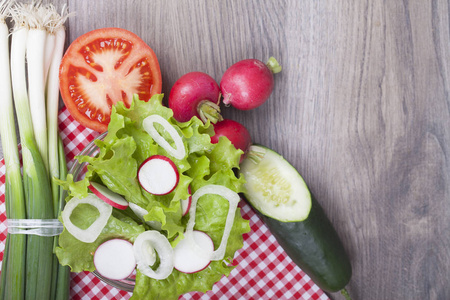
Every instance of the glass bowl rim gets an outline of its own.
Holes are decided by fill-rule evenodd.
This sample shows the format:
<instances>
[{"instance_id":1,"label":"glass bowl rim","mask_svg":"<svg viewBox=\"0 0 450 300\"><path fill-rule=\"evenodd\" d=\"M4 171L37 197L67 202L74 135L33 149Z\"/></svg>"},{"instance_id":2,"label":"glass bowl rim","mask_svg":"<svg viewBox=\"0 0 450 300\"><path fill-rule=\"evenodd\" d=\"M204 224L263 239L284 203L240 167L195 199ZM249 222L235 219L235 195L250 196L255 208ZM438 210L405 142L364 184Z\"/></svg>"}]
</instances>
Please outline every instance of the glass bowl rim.
<instances>
[{"instance_id":1,"label":"glass bowl rim","mask_svg":"<svg viewBox=\"0 0 450 300\"><path fill-rule=\"evenodd\" d=\"M92 273L92 274L105 283L114 287L121 290L129 292L133 292L134 288L134 284L132 284L122 281L109 279L99 274L95 269ZM82 151L75 156L84 156L88 155L89 156L94 155L95 151L99 149L95 142L98 140L103 140L108 132L106 131L95 138L84 147ZM68 173L73 175L74 179L78 177L83 168L86 163L80 163L75 157L73 163ZM63 198L64 200L67 196L67 191L64 189ZM134 282L134 279L128 279L129 282Z\"/></svg>"}]
</instances>

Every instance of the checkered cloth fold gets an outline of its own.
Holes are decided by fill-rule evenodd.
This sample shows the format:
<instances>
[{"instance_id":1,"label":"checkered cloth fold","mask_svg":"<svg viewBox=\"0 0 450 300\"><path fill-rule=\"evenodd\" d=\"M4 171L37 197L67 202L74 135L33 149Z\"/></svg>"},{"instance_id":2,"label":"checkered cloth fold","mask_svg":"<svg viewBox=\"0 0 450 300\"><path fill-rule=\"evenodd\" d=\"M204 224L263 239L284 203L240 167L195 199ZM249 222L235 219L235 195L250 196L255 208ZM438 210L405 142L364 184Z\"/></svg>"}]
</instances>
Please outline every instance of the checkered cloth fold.
<instances>
[{"instance_id":1,"label":"checkered cloth fold","mask_svg":"<svg viewBox=\"0 0 450 300\"><path fill-rule=\"evenodd\" d=\"M268 229L247 203L241 201L240 205L243 218L250 220L251 232L244 236L244 247L237 252L235 258L237 266L228 277L224 277L214 285L212 290L205 294L194 292L182 295L179 299L258 299L317 299L324 300L329 299L300 268L296 266L279 245ZM71 299L99 299L110 300L129 299L131 294L112 287L104 283L89 272L71 273ZM71 117L64 107L59 114L60 128L69 167L73 164L74 157L79 154L84 147L99 134L82 126ZM2 159L0 165L0 261L2 260L7 231L4 200L5 184L5 167Z\"/></svg>"}]
</instances>

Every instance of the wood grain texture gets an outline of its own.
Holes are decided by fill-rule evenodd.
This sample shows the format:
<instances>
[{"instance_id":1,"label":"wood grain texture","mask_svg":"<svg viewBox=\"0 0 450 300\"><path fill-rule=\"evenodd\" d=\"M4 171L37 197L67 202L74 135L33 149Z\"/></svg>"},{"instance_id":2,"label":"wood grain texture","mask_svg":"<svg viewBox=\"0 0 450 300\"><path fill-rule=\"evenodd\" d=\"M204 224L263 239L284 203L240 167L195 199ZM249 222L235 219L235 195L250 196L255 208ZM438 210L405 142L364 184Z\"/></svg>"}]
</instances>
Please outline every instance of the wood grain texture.
<instances>
[{"instance_id":1,"label":"wood grain texture","mask_svg":"<svg viewBox=\"0 0 450 300\"><path fill-rule=\"evenodd\" d=\"M272 55L280 61L284 70L275 76L275 89L269 101L259 108L246 112L224 107L224 116L241 122L248 128L255 142L268 146L281 153L299 170L334 224L351 257L354 273L348 289L353 299L450 299L450 164L448 159L450 152L450 1L446 0L274 1L164 1L112 1L68 0L69 8L77 15L69 20L69 42L89 30L110 26L121 27L137 33L153 48L159 59L163 77L163 91L167 95L177 78L189 71L205 71L219 81L227 67L241 59L254 58L265 60ZM341 299L336 293L332 298Z\"/></svg>"}]
</instances>

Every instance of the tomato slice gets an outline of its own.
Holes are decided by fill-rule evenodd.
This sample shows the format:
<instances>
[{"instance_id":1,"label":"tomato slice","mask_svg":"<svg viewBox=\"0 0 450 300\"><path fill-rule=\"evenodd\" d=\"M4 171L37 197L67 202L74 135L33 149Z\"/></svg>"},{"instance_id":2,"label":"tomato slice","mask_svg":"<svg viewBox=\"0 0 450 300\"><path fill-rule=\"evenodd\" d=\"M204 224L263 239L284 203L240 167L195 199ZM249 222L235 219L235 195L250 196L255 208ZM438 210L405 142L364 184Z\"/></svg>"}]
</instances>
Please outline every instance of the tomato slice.
<instances>
[{"instance_id":1,"label":"tomato slice","mask_svg":"<svg viewBox=\"0 0 450 300\"><path fill-rule=\"evenodd\" d=\"M155 94L161 93L162 82L159 64L156 56L152 49L141 39L133 33L124 29L116 28L103 28L91 31L77 38L69 47L63 57L60 68L60 89L62 98L71 115L84 126L100 132L106 131L110 118L112 106L119 101L123 101L128 108L131 103L133 94L138 94L141 100L147 101Z\"/></svg>"}]
</instances>

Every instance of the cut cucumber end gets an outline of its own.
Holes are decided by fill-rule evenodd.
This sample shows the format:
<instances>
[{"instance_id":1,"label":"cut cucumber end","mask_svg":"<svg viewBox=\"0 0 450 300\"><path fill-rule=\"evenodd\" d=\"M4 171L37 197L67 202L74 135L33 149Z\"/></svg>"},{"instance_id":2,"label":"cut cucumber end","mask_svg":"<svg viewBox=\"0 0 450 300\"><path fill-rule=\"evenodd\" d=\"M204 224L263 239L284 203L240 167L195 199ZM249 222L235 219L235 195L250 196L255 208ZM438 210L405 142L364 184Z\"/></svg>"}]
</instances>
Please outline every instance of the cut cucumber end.
<instances>
[{"instance_id":1,"label":"cut cucumber end","mask_svg":"<svg viewBox=\"0 0 450 300\"><path fill-rule=\"evenodd\" d=\"M266 147L258 145L252 145L249 150L249 156L240 164L240 171L244 176L246 180L244 196L252 206L262 214L271 218L284 222L296 222L305 220L308 216L311 209L311 194L304 180L294 167L278 153Z\"/></svg>"}]
</instances>

